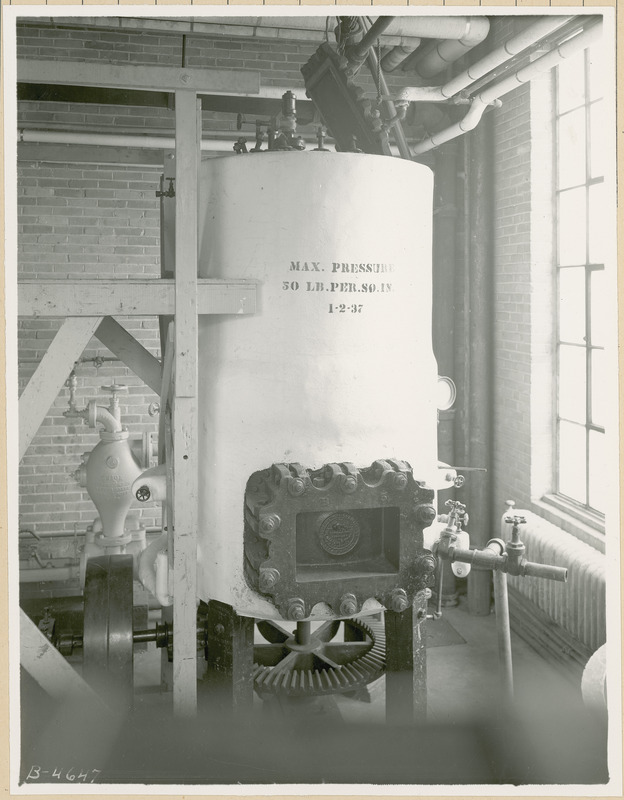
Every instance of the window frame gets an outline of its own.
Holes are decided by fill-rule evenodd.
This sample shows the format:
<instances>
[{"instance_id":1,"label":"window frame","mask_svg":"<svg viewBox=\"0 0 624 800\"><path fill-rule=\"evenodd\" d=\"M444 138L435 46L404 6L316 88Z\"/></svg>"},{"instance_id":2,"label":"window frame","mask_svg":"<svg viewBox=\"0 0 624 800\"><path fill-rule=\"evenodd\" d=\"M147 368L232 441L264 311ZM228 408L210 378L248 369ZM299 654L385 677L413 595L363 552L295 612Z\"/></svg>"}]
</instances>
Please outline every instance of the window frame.
<instances>
[{"instance_id":1,"label":"window frame","mask_svg":"<svg viewBox=\"0 0 624 800\"><path fill-rule=\"evenodd\" d=\"M606 347L592 344L592 273L605 270L605 260L601 263L590 261L590 187L606 184L604 172L599 176L591 176L591 150L592 146L591 109L604 100L603 95L591 96L590 69L591 48L583 51L583 90L580 102L561 111L560 104L560 65L552 70L553 156L553 241L556 320L554 355L554 369L555 373L553 407L553 491L543 498L544 502L600 534L604 534L605 520L604 510L591 507L590 479L590 442L592 431L606 436L604 426L598 425L592 420L592 382L593 354L598 351L605 352ZM560 260L560 207L561 197L564 192L584 187L585 201L585 263L561 265ZM562 417L560 406L560 358L562 345L566 347L580 348L584 351L585 373L585 418L583 422ZM560 480L561 422L577 426L584 431L585 474L584 479L584 500L568 495L561 491ZM582 109L584 122L584 181L560 186L560 131L561 119ZM564 270L583 269L584 335L583 342L568 341L561 336L561 278Z\"/></svg>"}]
</instances>

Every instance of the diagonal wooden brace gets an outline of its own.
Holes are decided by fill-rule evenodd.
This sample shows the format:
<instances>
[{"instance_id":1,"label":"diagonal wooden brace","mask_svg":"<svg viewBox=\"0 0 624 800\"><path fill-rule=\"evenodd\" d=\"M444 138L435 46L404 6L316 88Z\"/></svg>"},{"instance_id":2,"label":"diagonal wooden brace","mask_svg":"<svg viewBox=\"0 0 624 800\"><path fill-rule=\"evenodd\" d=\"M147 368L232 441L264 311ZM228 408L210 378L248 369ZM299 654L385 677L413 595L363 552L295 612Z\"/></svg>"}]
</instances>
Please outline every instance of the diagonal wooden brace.
<instances>
[{"instance_id":1,"label":"diagonal wooden brace","mask_svg":"<svg viewBox=\"0 0 624 800\"><path fill-rule=\"evenodd\" d=\"M107 316L102 321L95 332L96 337L152 389L155 393L160 394L162 379L162 370L160 362L121 325L113 317Z\"/></svg>"},{"instance_id":2,"label":"diagonal wooden brace","mask_svg":"<svg viewBox=\"0 0 624 800\"><path fill-rule=\"evenodd\" d=\"M19 402L19 459L24 456L31 442L80 355L84 351L100 322L101 317L74 317L65 319L21 396Z\"/></svg>"}]
</instances>

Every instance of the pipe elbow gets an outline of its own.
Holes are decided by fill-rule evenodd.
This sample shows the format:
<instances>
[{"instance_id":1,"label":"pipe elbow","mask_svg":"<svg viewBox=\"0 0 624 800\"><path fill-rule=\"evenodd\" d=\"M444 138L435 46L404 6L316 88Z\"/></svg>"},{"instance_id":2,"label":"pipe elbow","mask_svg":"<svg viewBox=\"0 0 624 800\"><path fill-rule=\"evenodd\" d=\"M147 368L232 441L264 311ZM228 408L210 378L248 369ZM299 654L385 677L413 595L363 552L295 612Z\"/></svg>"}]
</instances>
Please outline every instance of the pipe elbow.
<instances>
[{"instance_id":1,"label":"pipe elbow","mask_svg":"<svg viewBox=\"0 0 624 800\"><path fill-rule=\"evenodd\" d=\"M164 533L152 542L140 553L138 561L138 577L144 588L155 596L157 591L155 562L158 554L166 549L168 544L168 533Z\"/></svg>"},{"instance_id":2,"label":"pipe elbow","mask_svg":"<svg viewBox=\"0 0 624 800\"><path fill-rule=\"evenodd\" d=\"M490 27L490 21L486 16L470 17L467 22L465 35L460 39L460 43L468 47L473 47L483 42L489 33Z\"/></svg>"},{"instance_id":3,"label":"pipe elbow","mask_svg":"<svg viewBox=\"0 0 624 800\"><path fill-rule=\"evenodd\" d=\"M95 423L101 424L106 431L112 433L118 433L122 431L122 425L107 409L101 406L95 406Z\"/></svg>"}]
</instances>

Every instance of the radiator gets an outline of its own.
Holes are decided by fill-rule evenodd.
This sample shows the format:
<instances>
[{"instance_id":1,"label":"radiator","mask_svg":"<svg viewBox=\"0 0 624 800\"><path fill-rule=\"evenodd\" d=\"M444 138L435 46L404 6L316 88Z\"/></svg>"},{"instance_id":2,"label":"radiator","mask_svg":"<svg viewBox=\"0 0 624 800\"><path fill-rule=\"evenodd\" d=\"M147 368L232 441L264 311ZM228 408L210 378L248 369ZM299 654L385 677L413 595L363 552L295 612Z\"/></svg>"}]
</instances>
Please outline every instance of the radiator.
<instances>
[{"instance_id":1,"label":"radiator","mask_svg":"<svg viewBox=\"0 0 624 800\"><path fill-rule=\"evenodd\" d=\"M529 577L508 577L509 585L516 592L533 603L558 625L586 647L590 655L606 641L605 556L556 526L528 511L513 509L512 514L525 517L527 523L520 526L520 538L526 546L526 557L530 561L560 566L568 568L568 579L566 583ZM511 536L511 525L502 522L502 538L507 541Z\"/></svg>"}]
</instances>

